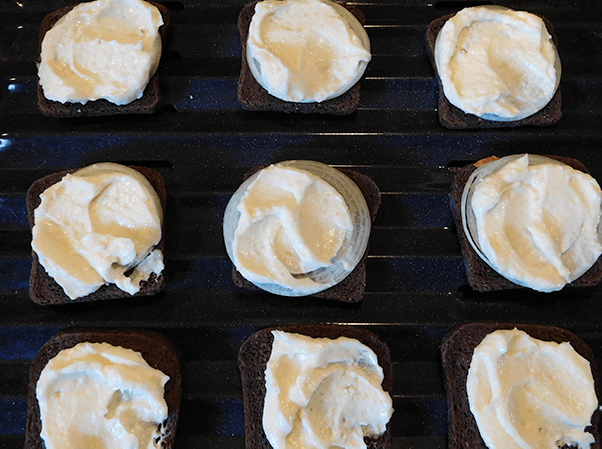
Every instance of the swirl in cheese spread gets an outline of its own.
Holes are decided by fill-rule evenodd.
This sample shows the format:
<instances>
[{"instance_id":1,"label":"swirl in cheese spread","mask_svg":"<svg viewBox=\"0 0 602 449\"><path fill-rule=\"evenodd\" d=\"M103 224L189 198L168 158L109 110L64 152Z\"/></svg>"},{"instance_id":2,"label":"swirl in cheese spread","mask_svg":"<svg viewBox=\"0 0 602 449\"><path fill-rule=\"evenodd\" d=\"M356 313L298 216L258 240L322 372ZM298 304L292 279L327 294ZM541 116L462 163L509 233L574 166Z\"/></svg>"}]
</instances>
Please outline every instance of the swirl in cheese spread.
<instances>
[{"instance_id":1,"label":"swirl in cheese spread","mask_svg":"<svg viewBox=\"0 0 602 449\"><path fill-rule=\"evenodd\" d=\"M381 387L384 376L376 355L371 349L354 339L343 337L333 340L326 338L316 338L273 330L274 340L271 355L266 368L266 392L263 416L263 427L270 444L276 449L308 447L322 449L335 447L366 448L363 438L367 436L375 437L385 432L387 424L393 412L391 397Z\"/></svg>"},{"instance_id":2,"label":"swirl in cheese spread","mask_svg":"<svg viewBox=\"0 0 602 449\"><path fill-rule=\"evenodd\" d=\"M364 29L354 16L341 6L326 0L264 0L257 3L249 28L249 34L247 44L247 60L252 73L258 82L272 95L285 101L298 102L319 102L339 96L352 87L361 77L371 57L368 37Z\"/></svg>"},{"instance_id":3,"label":"swirl in cheese spread","mask_svg":"<svg viewBox=\"0 0 602 449\"><path fill-rule=\"evenodd\" d=\"M505 165L495 173L485 177L475 188L470 206L475 216L478 245L492 266L501 274L515 283L545 292L560 290L566 284L578 278L594 264L602 252L598 231L602 193L598 184L591 176L562 164L545 164L529 165L529 156L525 155Z\"/></svg>"},{"instance_id":4,"label":"swirl in cheese spread","mask_svg":"<svg viewBox=\"0 0 602 449\"><path fill-rule=\"evenodd\" d=\"M435 62L445 96L452 104L466 112L490 120L517 120L530 116L544 107L555 94L560 80L560 67L557 51L542 19L530 13L499 7L484 6L463 9L445 23L437 38L435 48Z\"/></svg>"},{"instance_id":5,"label":"swirl in cheese spread","mask_svg":"<svg viewBox=\"0 0 602 449\"><path fill-rule=\"evenodd\" d=\"M140 353L105 343L80 343L74 347L63 350L46 364L36 385L36 396L39 406L42 426L41 435L47 449L84 448L141 448L148 449L161 447L158 427L167 417L168 408L164 396L164 386L170 377L160 371L149 366Z\"/></svg>"},{"instance_id":6,"label":"swirl in cheese spread","mask_svg":"<svg viewBox=\"0 0 602 449\"><path fill-rule=\"evenodd\" d=\"M598 404L589 362L577 353L568 342L560 344L533 339L525 332L516 329L496 331L486 336L474 351L467 378L467 390L470 409L476 420L480 433L488 448L510 449L572 447L589 448L594 441L593 435L585 431Z\"/></svg>"},{"instance_id":7,"label":"swirl in cheese spread","mask_svg":"<svg viewBox=\"0 0 602 449\"><path fill-rule=\"evenodd\" d=\"M130 294L138 293L140 282L148 279L151 273L161 274L163 267L163 257L161 252L153 249L161 239L162 208L156 192L145 177L136 170L115 163L103 163L93 165L67 175L59 182L48 188L40 195L41 203L34 211L35 223L33 230L32 247L46 271L64 290L71 299L86 296L106 284L114 283L122 290ZM134 267L132 275L124 275Z\"/></svg>"},{"instance_id":8,"label":"swirl in cheese spread","mask_svg":"<svg viewBox=\"0 0 602 449\"><path fill-rule=\"evenodd\" d=\"M161 53L161 40L158 31L163 22L160 12L155 6L140 0L99 0L80 4L60 19L46 34L42 42L41 57L38 73L45 98L60 102L85 103L91 100L105 99L117 105L123 105L141 97L150 77L156 72Z\"/></svg>"},{"instance_id":9,"label":"swirl in cheese spread","mask_svg":"<svg viewBox=\"0 0 602 449\"><path fill-rule=\"evenodd\" d=\"M310 294L328 287L305 276L297 276L331 265L333 259L353 229L353 222L344 199L332 186L309 172L288 166L271 166L262 170L246 190L237 207L240 214L232 245L233 261L240 273L248 280L256 284L277 284L295 291Z\"/></svg>"}]
</instances>

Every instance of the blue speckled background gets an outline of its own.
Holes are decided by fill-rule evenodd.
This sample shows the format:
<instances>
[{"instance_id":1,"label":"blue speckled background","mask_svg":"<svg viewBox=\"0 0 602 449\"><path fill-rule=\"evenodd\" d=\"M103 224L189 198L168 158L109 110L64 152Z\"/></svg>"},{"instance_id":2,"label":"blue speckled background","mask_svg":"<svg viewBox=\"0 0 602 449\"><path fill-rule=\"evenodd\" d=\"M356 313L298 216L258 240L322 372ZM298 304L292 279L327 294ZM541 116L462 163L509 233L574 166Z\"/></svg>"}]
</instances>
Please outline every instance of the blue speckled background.
<instances>
[{"instance_id":1,"label":"blue speckled background","mask_svg":"<svg viewBox=\"0 0 602 449\"><path fill-rule=\"evenodd\" d=\"M555 127L475 131L449 131L439 125L436 111L438 90L422 39L430 20L476 3L389 0L357 3L365 14L374 55L363 82L359 111L348 117L288 115L242 111L235 100L241 48L235 20L245 0L190 0L162 2L171 10L173 31L159 69L166 105L156 115L78 119L51 119L39 114L36 103L36 66L39 25L44 15L72 1L3 0L0 4L0 288L0 448L23 448L29 364L43 343L62 328L72 326L152 329L164 333L181 349L184 384L177 448L243 448L244 418L236 356L241 343L256 329L275 324L329 322L362 324L374 330L391 346L395 378L392 432L395 447L444 448L447 444L447 406L439 357L440 339L456 324L477 320L520 321L559 325L571 329L591 345L598 362L602 364L602 292L601 288L544 295L527 292L476 294L468 286L447 200L453 167L493 154L501 156L518 152L551 153L580 158L598 180L602 180L602 8L593 2L535 1L503 3L545 15L555 25L563 67L563 118ZM312 159L338 166L351 167L374 178L384 196L373 232L368 263L367 294L362 304L350 305L309 298L282 298L235 288L230 278L231 268L222 240L221 220L227 201L242 180L243 174L256 165L297 158ZM157 168L165 177L169 201L166 222L167 288L157 297L51 307L33 305L27 294L31 258L25 199L26 190L35 179L52 172L102 161L133 163Z\"/></svg>"}]
</instances>

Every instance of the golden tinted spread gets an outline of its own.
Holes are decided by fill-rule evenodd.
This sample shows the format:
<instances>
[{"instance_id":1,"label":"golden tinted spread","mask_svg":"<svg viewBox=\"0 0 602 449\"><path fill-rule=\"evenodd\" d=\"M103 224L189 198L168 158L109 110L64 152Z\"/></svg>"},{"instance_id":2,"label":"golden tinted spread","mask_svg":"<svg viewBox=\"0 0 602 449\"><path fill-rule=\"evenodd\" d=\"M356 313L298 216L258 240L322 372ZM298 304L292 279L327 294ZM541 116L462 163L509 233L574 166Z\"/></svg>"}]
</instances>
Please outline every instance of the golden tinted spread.
<instances>
[{"instance_id":1,"label":"golden tinted spread","mask_svg":"<svg viewBox=\"0 0 602 449\"><path fill-rule=\"evenodd\" d=\"M524 332L515 329L496 331L486 336L474 351L467 379L467 390L470 409L476 420L481 435L488 448L553 448L565 446L587 449L594 441L593 435L584 429L591 424L592 415L598 406L590 364L566 342L561 344L534 339Z\"/></svg>"},{"instance_id":2,"label":"golden tinted spread","mask_svg":"<svg viewBox=\"0 0 602 449\"><path fill-rule=\"evenodd\" d=\"M41 436L47 449L84 448L131 448L135 447L147 449L161 447L158 427L167 417L168 410L164 395L164 386L170 377L160 371L149 366L140 353L105 343L80 343L74 347L63 350L47 363L41 373L36 386L36 397L39 405L42 427Z\"/></svg>"},{"instance_id":3,"label":"golden tinted spread","mask_svg":"<svg viewBox=\"0 0 602 449\"><path fill-rule=\"evenodd\" d=\"M250 68L257 81L272 95L282 100L296 102L320 102L340 95L349 89L359 80L371 58L369 41L366 33L355 17L344 8L330 1L320 0L264 0L257 3L249 29L249 35L247 43L247 59Z\"/></svg>"},{"instance_id":4,"label":"golden tinted spread","mask_svg":"<svg viewBox=\"0 0 602 449\"><path fill-rule=\"evenodd\" d=\"M257 177L248 187L237 208L240 214L233 244L234 263L244 277L254 283L275 283L296 291L309 293L325 287L307 277L295 276L329 266L353 228L352 218L344 199L332 186L309 172L291 167L271 166L262 170Z\"/></svg>"},{"instance_id":5,"label":"golden tinted spread","mask_svg":"<svg viewBox=\"0 0 602 449\"><path fill-rule=\"evenodd\" d=\"M529 155L525 155L506 164L498 171L485 177L475 186L471 203L466 207L471 207L476 220L476 239L481 250L490 263L500 274L516 283L541 291L551 291L558 290L579 277L594 264L602 252L598 231L602 193L598 184L591 176L563 164L549 162L529 165Z\"/></svg>"},{"instance_id":6,"label":"golden tinted spread","mask_svg":"<svg viewBox=\"0 0 602 449\"><path fill-rule=\"evenodd\" d=\"M557 51L542 19L529 13L496 6L483 6L463 9L447 21L436 38L435 61L445 96L452 104L466 112L490 120L517 120L530 116L544 107L556 92L560 78L560 66Z\"/></svg>"},{"instance_id":7,"label":"golden tinted spread","mask_svg":"<svg viewBox=\"0 0 602 449\"><path fill-rule=\"evenodd\" d=\"M60 102L78 102L83 104L91 100L105 99L118 105L126 104L142 96L149 79L156 71L161 53L161 40L158 31L163 22L160 12L155 6L140 0L99 0L78 5L60 19L46 34L42 43L41 58L38 73L45 98Z\"/></svg>"},{"instance_id":8,"label":"golden tinted spread","mask_svg":"<svg viewBox=\"0 0 602 449\"><path fill-rule=\"evenodd\" d=\"M41 204L35 209L32 246L41 264L71 299L85 296L97 290L103 285L112 283L131 295L139 291L141 281L148 279L152 273L160 274L163 269L163 254L154 248L161 239L162 207L155 191L148 181L140 172L122 165L110 163L103 163L90 166L68 175L41 194Z\"/></svg>"},{"instance_id":9,"label":"golden tinted spread","mask_svg":"<svg viewBox=\"0 0 602 449\"><path fill-rule=\"evenodd\" d=\"M393 412L391 396L382 389L383 371L379 364L375 353L357 340L344 337L333 340L326 338L316 338L273 330L274 340L266 371L266 394L263 415L263 426L269 442L275 449L290 448L323 448L342 447L365 448L364 436L375 437L385 432L387 424Z\"/></svg>"}]
</instances>

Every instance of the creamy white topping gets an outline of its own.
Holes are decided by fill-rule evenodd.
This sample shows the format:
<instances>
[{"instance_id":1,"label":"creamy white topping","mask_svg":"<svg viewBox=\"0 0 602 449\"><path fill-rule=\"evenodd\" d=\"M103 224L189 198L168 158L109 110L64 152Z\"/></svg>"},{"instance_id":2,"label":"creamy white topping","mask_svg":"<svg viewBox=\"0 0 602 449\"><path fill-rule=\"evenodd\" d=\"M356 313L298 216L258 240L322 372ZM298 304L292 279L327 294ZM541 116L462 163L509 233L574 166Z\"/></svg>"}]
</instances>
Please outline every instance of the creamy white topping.
<instances>
[{"instance_id":1,"label":"creamy white topping","mask_svg":"<svg viewBox=\"0 0 602 449\"><path fill-rule=\"evenodd\" d=\"M385 432L387 424L393 412L391 396L382 389L383 373L375 353L357 340L341 337L335 340L324 338L315 338L273 330L274 342L266 370L266 394L263 415L263 427L270 444L276 449L309 447L318 449L336 447L365 448L364 436L378 436Z\"/></svg>"},{"instance_id":2,"label":"creamy white topping","mask_svg":"<svg viewBox=\"0 0 602 449\"><path fill-rule=\"evenodd\" d=\"M162 207L156 193L146 178L138 171L118 164L103 163L90 166L68 175L42 193L40 206L35 209L32 246L41 264L71 299L88 295L105 284L113 283L129 294L138 293L140 281L148 279L151 273L161 274L163 267L163 257L161 252L153 249L161 240ZM133 268L134 272L129 277L124 274Z\"/></svg>"},{"instance_id":3,"label":"creamy white topping","mask_svg":"<svg viewBox=\"0 0 602 449\"><path fill-rule=\"evenodd\" d=\"M332 186L313 174L290 166L271 166L262 170L246 190L236 209L240 212L232 247L234 265L246 279L257 284L274 283L293 290L307 294L329 287L306 276L298 276L330 265L353 229L352 219L344 199ZM348 267L349 272L354 267Z\"/></svg>"},{"instance_id":4,"label":"creamy white topping","mask_svg":"<svg viewBox=\"0 0 602 449\"><path fill-rule=\"evenodd\" d=\"M352 14L336 3L325 0L263 0L256 4L255 13L250 24L247 45L247 60L254 77L270 94L285 101L298 102L319 102L339 96L353 86L361 77L371 57L368 37L363 27Z\"/></svg>"},{"instance_id":5,"label":"creamy white topping","mask_svg":"<svg viewBox=\"0 0 602 449\"><path fill-rule=\"evenodd\" d=\"M486 177L475 186L470 205L476 221L476 240L480 249L493 267L502 275L516 283L544 292L559 290L566 284L578 278L593 265L602 253L602 246L598 232L602 194L599 184L590 176L563 164L551 163L529 165L529 156L525 155L509 163L498 171Z\"/></svg>"},{"instance_id":6,"label":"creamy white topping","mask_svg":"<svg viewBox=\"0 0 602 449\"><path fill-rule=\"evenodd\" d=\"M553 448L573 445L583 449L588 448L594 441L594 436L583 429L590 425L592 415L598 406L590 364L566 342L561 344L534 339L524 332L515 330L499 330L487 335L474 351L467 379L467 392L471 411L477 422L481 436L489 448Z\"/></svg>"},{"instance_id":7,"label":"creamy white topping","mask_svg":"<svg viewBox=\"0 0 602 449\"><path fill-rule=\"evenodd\" d=\"M78 102L84 104L89 100L105 99L118 105L126 104L141 97L150 77L156 72L161 52L161 40L158 31L163 22L160 12L155 6L140 0L98 0L80 4L60 19L46 34L43 40L38 74L46 99L60 102Z\"/></svg>"},{"instance_id":8,"label":"creamy white topping","mask_svg":"<svg viewBox=\"0 0 602 449\"><path fill-rule=\"evenodd\" d=\"M496 6L484 6L463 9L445 23L436 40L435 53L436 66L446 98L454 105L466 112L490 120L517 120L530 116L544 107L555 94L560 78L560 65L557 51L542 19L532 14Z\"/></svg>"},{"instance_id":9,"label":"creamy white topping","mask_svg":"<svg viewBox=\"0 0 602 449\"><path fill-rule=\"evenodd\" d=\"M46 364L36 385L36 396L39 406L42 426L41 435L47 449L94 448L151 448L162 447L154 441L161 438L157 428L167 417L168 410L164 395L164 386L170 377L160 371L149 366L140 353L105 343L80 343L74 347L63 350Z\"/></svg>"}]
</instances>

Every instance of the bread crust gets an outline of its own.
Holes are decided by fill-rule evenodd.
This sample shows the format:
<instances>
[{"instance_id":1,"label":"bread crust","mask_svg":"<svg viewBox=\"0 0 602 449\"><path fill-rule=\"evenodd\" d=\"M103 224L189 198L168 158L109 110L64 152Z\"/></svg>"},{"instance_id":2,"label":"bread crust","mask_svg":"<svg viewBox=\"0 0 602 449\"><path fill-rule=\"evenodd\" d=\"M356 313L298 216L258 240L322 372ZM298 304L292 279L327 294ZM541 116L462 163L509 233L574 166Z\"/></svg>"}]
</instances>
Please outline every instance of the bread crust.
<instances>
[{"instance_id":1,"label":"bread crust","mask_svg":"<svg viewBox=\"0 0 602 449\"><path fill-rule=\"evenodd\" d=\"M365 252L360 261L347 277L337 284L327 289L309 296L351 303L356 303L362 300L365 294L367 270L367 263L370 241L369 239ZM381 196L378 187L371 178L361 173L352 170L341 168L336 168L350 178L358 187L362 193L368 206L372 224L373 225L379 208L381 203ZM234 266L232 272L232 277L234 284L238 287L250 290L259 290L259 288L249 281L248 282ZM261 165L251 170L244 175L245 180L261 169L267 167L267 165Z\"/></svg>"},{"instance_id":2,"label":"bread crust","mask_svg":"<svg viewBox=\"0 0 602 449\"><path fill-rule=\"evenodd\" d=\"M124 105L117 105L105 99L89 101L85 104L68 102L64 103L47 99L44 95L43 89L38 79L37 87L38 107L44 115L57 118L78 117L87 117L129 114L150 114L158 111L162 103L162 99L159 78L156 72L150 79L143 92L142 97ZM42 22L39 35L38 64L41 60L42 43L45 35L58 20L74 8L77 4L59 9L45 16ZM164 5L152 1L144 0L158 8L164 23L158 30L164 45L170 23L170 12Z\"/></svg>"},{"instance_id":3,"label":"bread crust","mask_svg":"<svg viewBox=\"0 0 602 449\"><path fill-rule=\"evenodd\" d=\"M393 371L389 348L376 334L364 328L332 324L307 324L303 325L277 326L260 330L251 335L241 346L238 356L238 364L241 374L245 416L245 445L247 449L271 448L263 429L262 421L264 403L266 391L265 382L265 372L271 353L273 341L272 330L280 330L291 333L297 333L316 338L326 338L335 339L341 336L356 339L372 349L377 355L379 364L384 371L383 389L393 397ZM378 438L365 438L368 449L387 449L391 447L390 420L386 432Z\"/></svg>"},{"instance_id":4,"label":"bread crust","mask_svg":"<svg viewBox=\"0 0 602 449\"><path fill-rule=\"evenodd\" d=\"M502 276L481 259L469 242L464 231L461 215L461 204L462 194L467 181L477 167L472 163L458 170L452 182L450 196L450 206L459 240L468 280L470 286L476 291L483 292L512 289L525 289L526 287L520 286ZM602 278L602 255L582 276L567 285L573 287L592 287L598 284ZM554 155L543 155L549 158L557 160L577 170L589 174L587 168L579 161L573 158Z\"/></svg>"},{"instance_id":5,"label":"bread crust","mask_svg":"<svg viewBox=\"0 0 602 449\"><path fill-rule=\"evenodd\" d=\"M449 102L444 93L442 83L436 65L434 57L436 38L447 21L456 14L454 13L436 19L429 24L425 35L427 52L436 76L439 89L439 99L438 114L440 122L444 127L451 129L505 128L528 125L539 126L550 126L558 122L562 116L561 105L562 101L560 84L552 98L544 108L532 115L521 120L507 121L498 121L486 120L472 114L466 113ZM543 20L555 46L558 48L558 40L551 22L545 17L537 15Z\"/></svg>"},{"instance_id":6,"label":"bread crust","mask_svg":"<svg viewBox=\"0 0 602 449\"><path fill-rule=\"evenodd\" d=\"M524 331L532 337L545 341L553 341L558 343L569 342L575 351L589 361L594 381L596 397L600 397L598 378L598 373L593 354L589 346L573 333L558 327L534 324L484 322L464 324L455 328L444 338L441 348L441 353L445 379L445 384L448 401L449 448L477 448L487 449L479 431L475 419L470 410L466 386L467 377L474 350L487 334L499 329L512 329L516 328ZM587 430L592 433L595 439L592 449L600 449L600 435L598 429L600 414L598 407L592 418L592 425Z\"/></svg>"},{"instance_id":7,"label":"bread crust","mask_svg":"<svg viewBox=\"0 0 602 449\"><path fill-rule=\"evenodd\" d=\"M25 444L25 449L44 449L45 445L41 436L41 423L39 406L36 396L36 386L41 373L46 364L62 350L72 347L82 342L98 343L105 342L115 346L119 346L140 352L147 363L152 367L161 371L170 377L165 386L164 397L168 407L168 416L161 426L165 449L170 449L174 446L181 399L182 380L177 350L171 342L161 334L151 331L119 329L101 329L95 330L75 328L64 330L53 336L40 350L31 364L28 397L28 411Z\"/></svg>"},{"instance_id":8,"label":"bread crust","mask_svg":"<svg viewBox=\"0 0 602 449\"><path fill-rule=\"evenodd\" d=\"M164 271L158 276L153 272L149 279L140 283L140 290L133 295L123 291L114 284L103 285L96 291L86 296L71 300L66 294L63 289L46 271L39 261L37 254L32 249L32 267L30 275L29 297L38 305L50 305L80 303L101 300L154 295L162 290L166 282ZM58 182L67 174L77 171L79 169L68 169L48 175L35 181L28 190L26 197L26 203L30 227L32 230L35 223L34 211L41 203L40 196L45 190ZM163 217L165 217L167 194L164 179L158 171L147 167L137 166L128 166L144 175L158 195L163 211ZM162 221L161 239L156 246L164 255L164 226L165 220Z\"/></svg>"},{"instance_id":9,"label":"bread crust","mask_svg":"<svg viewBox=\"0 0 602 449\"><path fill-rule=\"evenodd\" d=\"M238 26L241 38L242 52L241 71L237 89L238 100L244 109L252 111L278 111L288 113L294 112L307 113L315 113L341 115L347 115L353 113L358 107L360 96L360 81L340 96L318 103L305 103L287 102L271 95L257 81L250 70L246 56L246 48L250 23L255 12L255 6L259 1L254 1L245 5L238 18ZM365 25L365 16L357 7L343 3L339 3L351 12L361 24Z\"/></svg>"}]
</instances>

